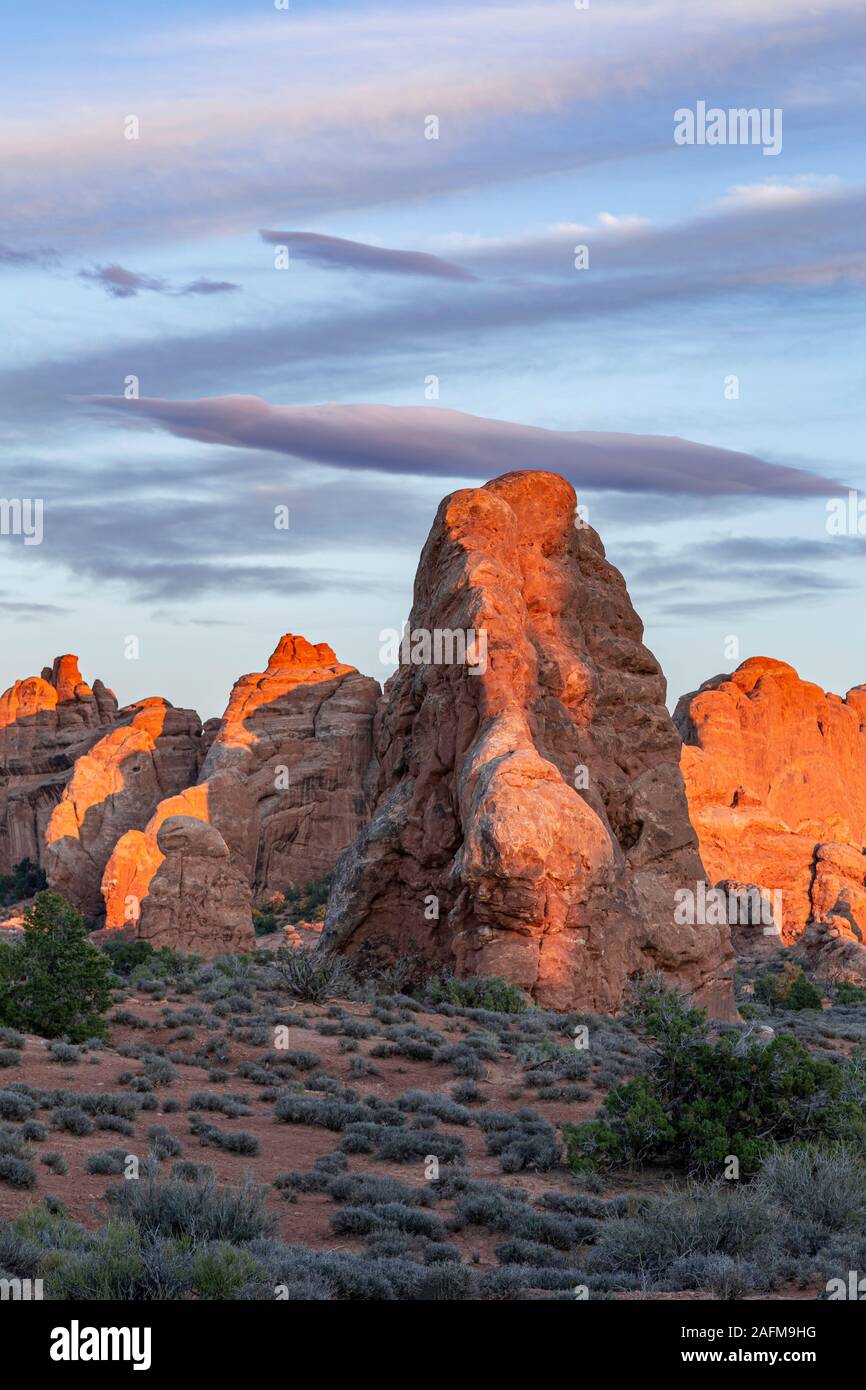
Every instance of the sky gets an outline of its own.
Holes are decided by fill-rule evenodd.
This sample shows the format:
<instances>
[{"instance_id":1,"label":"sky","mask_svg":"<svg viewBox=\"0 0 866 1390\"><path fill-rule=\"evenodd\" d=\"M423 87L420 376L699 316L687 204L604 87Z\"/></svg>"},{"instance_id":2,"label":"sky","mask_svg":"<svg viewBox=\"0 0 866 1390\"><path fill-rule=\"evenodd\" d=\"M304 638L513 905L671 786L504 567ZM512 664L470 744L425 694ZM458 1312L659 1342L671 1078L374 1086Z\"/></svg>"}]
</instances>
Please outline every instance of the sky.
<instances>
[{"instance_id":1,"label":"sky","mask_svg":"<svg viewBox=\"0 0 866 1390\"><path fill-rule=\"evenodd\" d=\"M222 712L236 677L264 667L282 632L298 632L383 681L382 633L407 619L417 558L442 495L515 468L552 468L568 477L630 591L668 680L670 701L754 654L784 659L824 688L842 692L866 680L863 619L866 474L863 445L866 254L866 11L861 0L600 0L523 3L304 0L152 0L145 6L0 3L0 307L0 687L39 671L61 652L77 652L85 679L102 678L124 703L156 693L209 717ZM764 136L742 142L728 111L764 112ZM723 113L706 142L682 143L683 111L706 131L705 111ZM15 504L41 506L40 536L16 523ZM848 508L843 529L829 521L840 497Z\"/></svg>"}]
</instances>

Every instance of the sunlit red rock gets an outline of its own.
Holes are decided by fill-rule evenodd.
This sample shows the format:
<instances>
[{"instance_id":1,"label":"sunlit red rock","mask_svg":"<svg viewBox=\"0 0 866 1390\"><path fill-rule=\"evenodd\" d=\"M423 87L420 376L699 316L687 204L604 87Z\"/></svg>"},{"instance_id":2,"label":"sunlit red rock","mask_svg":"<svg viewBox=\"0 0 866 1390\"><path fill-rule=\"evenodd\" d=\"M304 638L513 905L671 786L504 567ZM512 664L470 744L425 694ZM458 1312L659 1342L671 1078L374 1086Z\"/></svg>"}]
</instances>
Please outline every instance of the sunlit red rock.
<instances>
[{"instance_id":1,"label":"sunlit red rock","mask_svg":"<svg viewBox=\"0 0 866 1390\"><path fill-rule=\"evenodd\" d=\"M0 872L8 873L16 863L26 858L42 863L48 822L76 763L118 718L116 697L98 680L91 687L82 680L76 656L63 655L43 670L42 675L17 681L0 696Z\"/></svg>"},{"instance_id":2,"label":"sunlit red rock","mask_svg":"<svg viewBox=\"0 0 866 1390\"><path fill-rule=\"evenodd\" d=\"M203 780L228 771L242 781L255 808L250 838L255 840L252 885L257 896L268 890L303 886L326 875L363 825L368 811L362 786L372 750L372 718L380 692L377 682L338 660L327 643L315 645L289 633L282 638L263 673L242 677L234 686L222 724L204 763Z\"/></svg>"},{"instance_id":3,"label":"sunlit red rock","mask_svg":"<svg viewBox=\"0 0 866 1390\"><path fill-rule=\"evenodd\" d=\"M251 917L251 894L248 878L241 864L233 858L217 827L195 816L179 814L166 817L157 829L155 852L160 860L149 882L139 923L139 935L157 949L163 946L208 957L218 953L250 951L256 946Z\"/></svg>"},{"instance_id":4,"label":"sunlit red rock","mask_svg":"<svg viewBox=\"0 0 866 1390\"><path fill-rule=\"evenodd\" d=\"M858 944L866 929L866 685L853 688L844 699L802 679L789 664L759 656L745 662L729 676L717 676L680 701L674 719L684 739L681 762L692 819L698 833L704 863L712 880L735 878L781 893L783 941L797 941L810 923L824 923Z\"/></svg>"},{"instance_id":5,"label":"sunlit red rock","mask_svg":"<svg viewBox=\"0 0 866 1390\"><path fill-rule=\"evenodd\" d=\"M337 660L331 648L288 634L281 639L264 672L245 676L236 683L218 730L210 729L211 743L197 785L159 805L142 835L131 832L119 839L106 867L102 888L108 927L123 925L131 910L138 913L142 935L152 939L153 883L181 885L180 867L165 863L172 853L188 854L181 837L173 837L171 854L161 848L160 828L170 816L198 817L212 826L226 845L234 869L241 873L248 889L245 899L233 889L230 898L239 917L223 920L219 934L215 931L210 952L233 948L226 942L252 933L251 902L275 890L303 887L327 874L365 821L367 810L363 782L371 757L373 712L379 695L378 683ZM203 892L209 871L220 876L213 893L228 891L221 856L209 852L196 866L196 892ZM177 911L176 931L185 933L183 892L178 888L159 896L160 935L169 911Z\"/></svg>"},{"instance_id":6,"label":"sunlit red rock","mask_svg":"<svg viewBox=\"0 0 866 1390\"><path fill-rule=\"evenodd\" d=\"M717 1016L733 1016L730 939L726 927L676 925L674 893L705 878L678 768L680 741L665 706L665 679L646 646L622 576L608 563L596 532L576 523L574 491L556 474L512 473L479 488L461 490L442 502L420 560L409 633L461 632L477 661L405 661L385 689L375 724L373 817L337 867L323 943L355 954L372 952L390 959L413 956L466 973L495 974L521 986L544 1006L609 1011L619 1008L631 976L659 969Z\"/></svg>"},{"instance_id":7,"label":"sunlit red rock","mask_svg":"<svg viewBox=\"0 0 866 1390\"><path fill-rule=\"evenodd\" d=\"M197 777L202 723L193 710L176 709L160 698L149 698L119 712L117 725L75 762L72 775L50 817L45 832L44 864L50 885L90 918L102 913L101 879L108 859L118 839L129 829L143 829L162 799L185 788Z\"/></svg>"}]
</instances>

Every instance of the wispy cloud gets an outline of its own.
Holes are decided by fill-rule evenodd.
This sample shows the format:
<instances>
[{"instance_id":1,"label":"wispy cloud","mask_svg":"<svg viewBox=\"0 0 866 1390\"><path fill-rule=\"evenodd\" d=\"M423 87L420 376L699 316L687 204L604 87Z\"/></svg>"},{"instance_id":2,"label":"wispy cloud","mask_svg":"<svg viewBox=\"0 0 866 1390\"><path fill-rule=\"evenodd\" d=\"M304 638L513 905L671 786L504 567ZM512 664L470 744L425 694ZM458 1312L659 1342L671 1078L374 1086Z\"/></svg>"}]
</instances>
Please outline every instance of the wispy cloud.
<instances>
[{"instance_id":1,"label":"wispy cloud","mask_svg":"<svg viewBox=\"0 0 866 1390\"><path fill-rule=\"evenodd\" d=\"M176 288L172 286L163 278L132 271L118 264L111 264L78 271L79 278L93 283L104 289L113 298L126 299L135 297L143 291L178 296L200 295L205 296L221 294L236 290L240 287L233 282L212 280L201 278Z\"/></svg>"},{"instance_id":2,"label":"wispy cloud","mask_svg":"<svg viewBox=\"0 0 866 1390\"><path fill-rule=\"evenodd\" d=\"M97 93L63 85L62 101L41 97L40 106L6 124L0 189L1 225L30 234L48 218L62 229L64 245L99 243L109 228L133 238L159 240L169 233L218 235L250 224L278 226L290 212L293 222L406 197L478 187L654 150L671 153L671 91L690 92L697 81L734 91L761 83L772 60L775 91L794 100L799 85L811 83L802 116L814 121L840 100L841 76L855 70L866 21L860 0L790 0L781 12L777 0L703 0L699 16L683 24L681 0L609 0L582 15L562 0L539 0L531 5L474 2L466 5L388 7L334 15L270 15L266 21L136 35L136 55L159 50L161 76L135 104L141 137L133 143L124 139L123 120L130 103L127 73L109 74ZM431 111L442 120L441 141L424 143L423 122ZM188 63L183 33L198 51L207 43L208 63ZM345 52L362 55L364 62L347 72ZM287 72L292 85L291 107L284 101ZM87 203L74 195L87 178Z\"/></svg>"},{"instance_id":3,"label":"wispy cloud","mask_svg":"<svg viewBox=\"0 0 866 1390\"><path fill-rule=\"evenodd\" d=\"M725 618L732 624L746 617L771 619L778 609L824 601L856 587L856 578L866 551L866 538L829 538L811 541L799 536L731 535L715 540L706 540L686 546L662 546L647 542L615 546L617 563L621 564L639 608L653 613L656 621L696 619L700 617Z\"/></svg>"},{"instance_id":4,"label":"wispy cloud","mask_svg":"<svg viewBox=\"0 0 866 1390\"><path fill-rule=\"evenodd\" d=\"M459 265L428 253L375 246L365 243L311 232L262 230L260 234L263 241L277 245L284 245L299 258L328 268L347 269L395 275L430 277L442 279L466 281L476 278L468 271Z\"/></svg>"},{"instance_id":5,"label":"wispy cloud","mask_svg":"<svg viewBox=\"0 0 866 1390\"><path fill-rule=\"evenodd\" d=\"M104 289L111 297L123 299L135 297L142 291L162 293L166 288L165 281L160 278L132 271L117 264L111 264L78 271L79 278L95 284Z\"/></svg>"},{"instance_id":6,"label":"wispy cloud","mask_svg":"<svg viewBox=\"0 0 866 1390\"><path fill-rule=\"evenodd\" d=\"M0 266L19 268L30 266L39 266L44 267L56 264L58 257L56 252L49 248L24 251L0 243Z\"/></svg>"},{"instance_id":7,"label":"wispy cloud","mask_svg":"<svg viewBox=\"0 0 866 1390\"><path fill-rule=\"evenodd\" d=\"M216 281L205 278L199 278L179 288L176 293L181 296L210 296L233 292L241 288L237 283L228 281Z\"/></svg>"},{"instance_id":8,"label":"wispy cloud","mask_svg":"<svg viewBox=\"0 0 866 1390\"><path fill-rule=\"evenodd\" d=\"M577 486L636 492L704 495L825 496L842 486L810 472L768 462L755 456L675 438L607 433L557 431L475 416L441 408L368 405L273 406L255 397L234 396L192 401L178 401L97 396L89 398L90 403L160 427L180 436L238 447L261 449L345 469L358 469L405 476L488 478L516 468L548 469L562 473Z\"/></svg>"}]
</instances>

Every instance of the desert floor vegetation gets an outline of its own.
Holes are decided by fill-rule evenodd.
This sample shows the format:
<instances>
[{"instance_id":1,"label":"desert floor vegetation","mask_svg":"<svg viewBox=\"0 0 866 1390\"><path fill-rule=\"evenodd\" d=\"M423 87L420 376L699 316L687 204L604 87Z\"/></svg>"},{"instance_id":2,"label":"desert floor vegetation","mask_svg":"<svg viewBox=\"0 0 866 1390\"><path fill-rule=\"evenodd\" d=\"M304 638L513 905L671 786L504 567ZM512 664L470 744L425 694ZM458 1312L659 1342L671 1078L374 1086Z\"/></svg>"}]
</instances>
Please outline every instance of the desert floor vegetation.
<instances>
[{"instance_id":1,"label":"desert floor vegetation","mask_svg":"<svg viewBox=\"0 0 866 1390\"><path fill-rule=\"evenodd\" d=\"M829 1281L866 1264L866 1000L798 985L741 979L743 1024L713 1025L655 979L643 982L620 1018L545 1012L499 980L457 981L441 975L413 987L390 972L360 972L302 949L207 961L139 948L104 956L108 996L88 1036L48 1036L4 1021L0 1033L0 1278L41 1278L50 1299L555 1300L573 1299L822 1297Z\"/></svg>"}]
</instances>

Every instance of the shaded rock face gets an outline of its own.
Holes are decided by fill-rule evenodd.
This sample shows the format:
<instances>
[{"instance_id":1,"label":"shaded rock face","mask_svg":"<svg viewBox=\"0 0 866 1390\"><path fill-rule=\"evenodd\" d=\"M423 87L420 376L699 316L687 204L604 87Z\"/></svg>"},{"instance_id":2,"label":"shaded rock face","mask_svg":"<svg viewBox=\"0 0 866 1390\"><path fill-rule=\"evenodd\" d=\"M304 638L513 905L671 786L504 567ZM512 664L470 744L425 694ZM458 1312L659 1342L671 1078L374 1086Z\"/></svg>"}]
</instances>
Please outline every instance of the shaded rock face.
<instances>
[{"instance_id":1,"label":"shaded rock face","mask_svg":"<svg viewBox=\"0 0 866 1390\"><path fill-rule=\"evenodd\" d=\"M166 821L176 818L199 821L215 830L230 853L226 836L238 847L237 828L238 818L231 815L235 793L243 795L242 785L221 786L222 778L216 777L213 782L193 785L160 802L143 830L131 829L119 838L106 864L101 886L105 907L105 925L108 930L137 925L143 937L150 938L150 889L166 858L166 852L160 846L160 833ZM232 925L232 934L245 924L252 930L251 901L248 877L246 873L245 923ZM180 880L179 861L176 867L164 870L163 881ZM178 900L176 928L181 935L184 931L182 904ZM215 937L210 954L226 948ZM240 819L242 824L250 812L244 804ZM213 868L222 856L209 855ZM236 852L235 861L243 864L242 856ZM203 877L203 868L199 866L199 885Z\"/></svg>"},{"instance_id":2,"label":"shaded rock face","mask_svg":"<svg viewBox=\"0 0 866 1390\"><path fill-rule=\"evenodd\" d=\"M17 681L0 698L0 872L7 873L23 858L42 864L45 856L45 835L49 819L70 778L75 761L88 751L118 719L116 696L97 679L91 687L82 680L76 656L63 655L39 676Z\"/></svg>"},{"instance_id":3,"label":"shaded rock face","mask_svg":"<svg viewBox=\"0 0 866 1390\"><path fill-rule=\"evenodd\" d=\"M565 480L550 473L512 473L476 489L461 490L442 502L420 560L407 645L418 635L419 660L406 659L388 683L376 716L371 784L375 801L371 822L339 862L322 944L354 954L369 950L393 958L413 952L463 973L497 974L524 988L544 1006L612 1011L620 1006L630 977L658 968L717 1016L733 1017L730 938L726 927L677 925L674 892L692 890L704 877L678 766L681 742L665 707L665 680L642 640L642 629L620 574L606 560L596 532L575 522L576 495ZM462 644L442 637L462 633Z\"/></svg>"},{"instance_id":4,"label":"shaded rock face","mask_svg":"<svg viewBox=\"0 0 866 1390\"><path fill-rule=\"evenodd\" d=\"M801 679L791 665L759 656L743 663L731 676L717 676L679 701L674 718L684 740L681 762L692 820L697 830L704 863L712 880L735 878L781 893L781 926L783 943L798 941L812 924L823 924L831 932L812 932L812 940L848 939L856 956L866 933L866 685L852 689L844 699Z\"/></svg>"},{"instance_id":5,"label":"shaded rock face","mask_svg":"<svg viewBox=\"0 0 866 1390\"><path fill-rule=\"evenodd\" d=\"M274 888L300 887L330 872L343 849L355 838L368 814L363 782L371 758L373 713L380 691L377 683L338 661L330 647L288 634L282 638L265 672L242 677L236 684L218 731L209 730L211 742L197 784L159 804L143 832L131 831L119 839L106 866L102 887L108 927L138 920L142 936L171 935L170 912L177 914L173 929L179 940L188 930L183 885L190 881L194 895L203 895L210 874L214 901L220 893L233 908L220 907L208 953L236 948L231 941L252 939L252 902ZM224 845L231 870L210 835L208 854L195 853L195 876L189 877L190 850L183 837L171 836L165 843L161 828L176 816L204 821ZM195 950L206 949L203 924ZM241 895L234 880L239 875L247 890Z\"/></svg>"},{"instance_id":6,"label":"shaded rock face","mask_svg":"<svg viewBox=\"0 0 866 1390\"><path fill-rule=\"evenodd\" d=\"M289 633L281 639L264 673L244 676L234 686L221 727L210 748L202 772L203 781L225 772L241 783L254 818L246 833L254 892L258 895L269 888L300 887L329 873L342 852L364 824L368 810L362 786L372 751L372 718L380 693L377 681L340 662L328 644L315 645Z\"/></svg>"},{"instance_id":7,"label":"shaded rock face","mask_svg":"<svg viewBox=\"0 0 866 1390\"><path fill-rule=\"evenodd\" d=\"M171 814L158 826L152 851L156 869L149 881L139 923L139 935L157 949L162 946L207 957L218 953L254 950L255 940L251 916L251 894L248 879L241 865L233 859L226 843L215 826L193 815Z\"/></svg>"},{"instance_id":8,"label":"shaded rock face","mask_svg":"<svg viewBox=\"0 0 866 1390\"><path fill-rule=\"evenodd\" d=\"M76 761L59 803L54 807L45 831L44 863L50 886L88 916L99 917L103 909L101 882L105 867L117 840L128 830L144 828L162 798L174 794L194 781L198 771L202 724L194 711L173 708L167 701L151 697L119 712L117 725Z\"/></svg>"}]
</instances>

